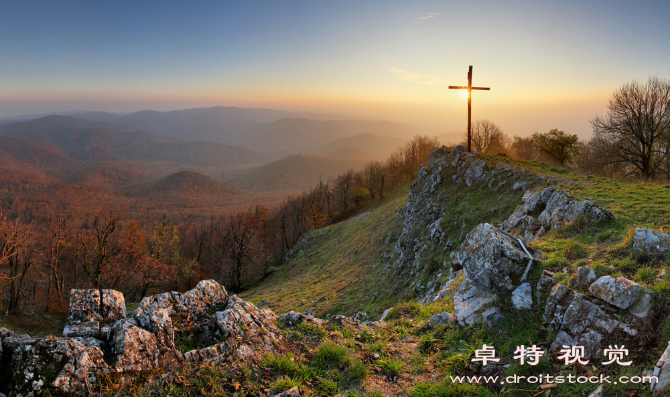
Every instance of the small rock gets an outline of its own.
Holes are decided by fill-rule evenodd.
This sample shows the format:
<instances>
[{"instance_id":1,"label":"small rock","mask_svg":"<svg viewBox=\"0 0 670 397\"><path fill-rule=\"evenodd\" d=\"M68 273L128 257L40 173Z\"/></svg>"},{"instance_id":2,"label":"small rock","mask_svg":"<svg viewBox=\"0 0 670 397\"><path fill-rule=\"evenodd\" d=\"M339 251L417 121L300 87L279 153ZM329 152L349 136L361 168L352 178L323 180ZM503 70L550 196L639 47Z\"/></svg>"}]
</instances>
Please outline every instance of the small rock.
<instances>
[{"instance_id":1,"label":"small rock","mask_svg":"<svg viewBox=\"0 0 670 397\"><path fill-rule=\"evenodd\" d=\"M393 307L390 308L385 310L382 314L379 321L384 321L388 316L391 312L393 308Z\"/></svg>"},{"instance_id":2,"label":"small rock","mask_svg":"<svg viewBox=\"0 0 670 397\"><path fill-rule=\"evenodd\" d=\"M587 397L603 397L605 396L604 392L603 387L601 384L595 391L588 395L590 396Z\"/></svg>"},{"instance_id":3,"label":"small rock","mask_svg":"<svg viewBox=\"0 0 670 397\"><path fill-rule=\"evenodd\" d=\"M512 301L514 306L517 310L526 309L530 309L532 306L532 289L530 283L524 282L515 289L512 294Z\"/></svg>"},{"instance_id":4,"label":"small rock","mask_svg":"<svg viewBox=\"0 0 670 397\"><path fill-rule=\"evenodd\" d=\"M445 312L440 313L442 314L437 314L431 317L429 321L430 325L434 327L440 324L449 324L457 322L454 316L455 315Z\"/></svg>"},{"instance_id":5,"label":"small rock","mask_svg":"<svg viewBox=\"0 0 670 397\"><path fill-rule=\"evenodd\" d=\"M527 186L527 183L525 182L518 182L513 185L513 189L514 191L525 190Z\"/></svg>"},{"instance_id":6,"label":"small rock","mask_svg":"<svg viewBox=\"0 0 670 397\"><path fill-rule=\"evenodd\" d=\"M596 279L595 271L587 266L582 266L577 269L577 271L571 280L571 285L579 288L583 290L587 290L592 282Z\"/></svg>"},{"instance_id":7,"label":"small rock","mask_svg":"<svg viewBox=\"0 0 670 397\"><path fill-rule=\"evenodd\" d=\"M643 227L637 227L635 231L633 239L633 250L638 251L643 251L658 252L662 253L670 250L670 234L663 233Z\"/></svg>"},{"instance_id":8,"label":"small rock","mask_svg":"<svg viewBox=\"0 0 670 397\"><path fill-rule=\"evenodd\" d=\"M556 285L558 281L554 276L554 274L544 269L542 275L536 287L535 297L538 304L541 298L541 294L546 291L550 291L554 285Z\"/></svg>"},{"instance_id":9,"label":"small rock","mask_svg":"<svg viewBox=\"0 0 670 397\"><path fill-rule=\"evenodd\" d=\"M504 315L498 307L494 307L486 310L482 315L483 319L487 324L489 328L495 327L498 323L504 319Z\"/></svg>"}]
</instances>

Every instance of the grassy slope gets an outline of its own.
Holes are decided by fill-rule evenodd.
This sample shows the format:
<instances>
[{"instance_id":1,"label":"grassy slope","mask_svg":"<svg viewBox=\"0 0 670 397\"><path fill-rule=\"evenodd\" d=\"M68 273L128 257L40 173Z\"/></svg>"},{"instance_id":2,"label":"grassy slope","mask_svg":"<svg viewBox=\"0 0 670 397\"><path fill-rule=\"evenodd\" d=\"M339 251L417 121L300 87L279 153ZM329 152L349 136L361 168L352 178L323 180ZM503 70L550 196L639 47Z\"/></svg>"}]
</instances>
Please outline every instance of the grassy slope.
<instances>
[{"instance_id":1,"label":"grassy slope","mask_svg":"<svg viewBox=\"0 0 670 397\"><path fill-rule=\"evenodd\" d=\"M298 253L261 284L242 295L257 304L261 299L269 300L273 309L280 314L290 310L302 311L313 306L318 314L335 313L349 314L358 310L367 310L375 315L389 306L396 305L396 318L390 321L393 331L378 335L377 345L384 352L392 351L399 328L408 336L419 339L418 349L410 356L419 366L406 366L400 374L418 379L404 391L416 396L489 394L484 388L465 389L454 386L448 379L449 375L462 374L476 348L493 341L502 357L514 362L510 349L523 344L527 345L553 339L556 335L543 327L544 304L527 311L514 311L511 306L510 296L501 296L497 304L507 316L501 325L493 329L481 325L458 330L452 327L433 329L425 327L429 315L442 310L434 305L418 307L413 303L397 304L409 298L387 294L372 300L375 290L379 293L389 287L380 272L386 265L375 268L381 254L390 248L385 246L385 236L389 228L400 225L393 218L406 201L404 188L373 209L371 214L348 222L313 232L298 249ZM631 340L615 336L608 337L612 345L625 343L635 364L631 367L598 366L581 368L564 367L544 359L535 367L513 365L506 374L535 375L542 373L583 375L590 371L607 375L639 375L653 366L670 338L670 322L666 320L670 298L670 277L656 278L663 268L670 274L670 261L667 255L651 255L632 252L630 238L633 227L644 226L667 231L670 227L670 189L663 185L629 183L600 178L589 178L539 163L488 157L487 162L503 161L523 167L547 178L539 184L556 185L578 199L587 199L613 212L616 218L614 223L567 228L559 233L553 231L533 244L544 252L544 260L533 268L529 278L534 283L544 269L555 271L562 283L569 283L569 270L585 264L595 269L598 276L608 274L628 277L657 292L655 330ZM553 390L551 395L567 396L588 394L598 385L564 384ZM532 396L538 394L537 385L521 384L499 391L508 395ZM649 386L607 385L609 392L645 395ZM437 368L438 375L430 382L422 382L420 374ZM376 388L371 386L363 388L368 392ZM442 307L448 307L451 302L443 302ZM362 355L366 349L364 345L359 349Z\"/></svg>"},{"instance_id":2,"label":"grassy slope","mask_svg":"<svg viewBox=\"0 0 670 397\"><path fill-rule=\"evenodd\" d=\"M276 269L274 273L253 288L241 294L242 298L249 300L255 304L264 299L271 302L270 307L279 314L292 310L303 311L313 307L318 315L348 313L360 310L378 313L394 303L383 299L371 299L376 292L383 296L385 285L381 276L380 253L386 248L383 243L389 228L396 222L394 219L399 209L405 205L409 186L403 186L384 198L381 203L377 202L367 209L369 214L338 224L314 231L303 237L290 256L290 263Z\"/></svg>"}]
</instances>

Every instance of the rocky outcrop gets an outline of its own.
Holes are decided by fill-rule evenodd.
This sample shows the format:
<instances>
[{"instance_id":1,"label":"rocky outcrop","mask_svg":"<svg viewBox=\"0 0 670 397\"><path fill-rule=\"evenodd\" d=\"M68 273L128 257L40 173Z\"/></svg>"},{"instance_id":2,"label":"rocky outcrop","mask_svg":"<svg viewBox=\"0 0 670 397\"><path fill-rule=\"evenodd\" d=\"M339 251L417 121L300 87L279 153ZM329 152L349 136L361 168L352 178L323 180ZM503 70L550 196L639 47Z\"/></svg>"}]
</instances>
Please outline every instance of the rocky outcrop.
<instances>
[{"instance_id":1,"label":"rocky outcrop","mask_svg":"<svg viewBox=\"0 0 670 397\"><path fill-rule=\"evenodd\" d=\"M451 324L456 322L455 316L454 315L447 312L442 312L441 314L437 314L430 317L429 322L430 325L434 327L435 326L442 324Z\"/></svg>"},{"instance_id":2,"label":"rocky outcrop","mask_svg":"<svg viewBox=\"0 0 670 397\"><path fill-rule=\"evenodd\" d=\"M118 320L126 318L126 311L125 300L122 293L109 289L102 290L103 299L101 305L100 295L100 291L96 289L72 289L70 293L70 300L66 325L63 331L63 337L97 337L99 333L106 334L111 324Z\"/></svg>"},{"instance_id":3,"label":"rocky outcrop","mask_svg":"<svg viewBox=\"0 0 670 397\"><path fill-rule=\"evenodd\" d=\"M111 293L107 295L116 299L103 300L108 307L118 310L95 310L96 290L89 290L90 296L80 290L74 290L69 319L74 324L100 323L119 317L106 334L94 333L97 338L63 337L32 338L27 335L17 335L5 329L0 329L0 385L9 385L4 390L11 396L57 391L89 396L91 386L100 375L111 372L119 373L126 382L145 371L168 370L185 361L213 363L244 359L257 352L272 349L281 336L275 325L277 318L270 309L260 309L236 296L229 297L224 288L213 280L204 280L193 289L183 294L174 292L147 297L140 304L131 319L125 318L125 308L119 309L124 297ZM201 348L181 354L174 342L177 335L196 338ZM109 355L107 362L103 359L105 354Z\"/></svg>"},{"instance_id":4,"label":"rocky outcrop","mask_svg":"<svg viewBox=\"0 0 670 397\"><path fill-rule=\"evenodd\" d=\"M543 235L550 230L560 228L573 223L576 219L580 219L587 223L606 222L614 221L614 217L612 213L593 204L589 201L581 201L570 197L566 192L552 188L546 188L539 191L527 191L522 198L524 203L518 206L512 215L503 224L501 228L507 230L523 228L526 240L530 240Z\"/></svg>"},{"instance_id":5,"label":"rocky outcrop","mask_svg":"<svg viewBox=\"0 0 670 397\"><path fill-rule=\"evenodd\" d=\"M664 253L670 251L670 234L663 233L643 227L639 227L635 229L633 240L633 250L638 251L644 251Z\"/></svg>"},{"instance_id":6,"label":"rocky outcrop","mask_svg":"<svg viewBox=\"0 0 670 397\"><path fill-rule=\"evenodd\" d=\"M548 323L548 328L559 332L555 341L552 345L552 349L557 349L564 345L571 346L585 346L586 357L594 357L604 336L618 329L632 336L636 335L638 331L622 321L618 316L619 309L604 301L583 295L561 284L557 284L553 289L545 307L544 321Z\"/></svg>"},{"instance_id":7,"label":"rocky outcrop","mask_svg":"<svg viewBox=\"0 0 670 397\"><path fill-rule=\"evenodd\" d=\"M9 361L4 356L2 360L4 369L9 371L7 382L10 396L31 395L37 395L48 390L83 395L89 395L91 391L90 387L100 375L110 370L107 364L103 359L102 342L92 338L59 338L52 336L36 340L18 336L10 336L3 339L3 345L13 352ZM4 367L5 362L10 365Z\"/></svg>"},{"instance_id":8,"label":"rocky outcrop","mask_svg":"<svg viewBox=\"0 0 670 397\"><path fill-rule=\"evenodd\" d=\"M528 264L530 258L524 250L519 239L489 224L485 223L479 225L467 235L465 241L456 255L467 277L473 284L482 289L511 291L516 287ZM540 259L539 252L526 245L526 248L536 261Z\"/></svg>"}]
</instances>

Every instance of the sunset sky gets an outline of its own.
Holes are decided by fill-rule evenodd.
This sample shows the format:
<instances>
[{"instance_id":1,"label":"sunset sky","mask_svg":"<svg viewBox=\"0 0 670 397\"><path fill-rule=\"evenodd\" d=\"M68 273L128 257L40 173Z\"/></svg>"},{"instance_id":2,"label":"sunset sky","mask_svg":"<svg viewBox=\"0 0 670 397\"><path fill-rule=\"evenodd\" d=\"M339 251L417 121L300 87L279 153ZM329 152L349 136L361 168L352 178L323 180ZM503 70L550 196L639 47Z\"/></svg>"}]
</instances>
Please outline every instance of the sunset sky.
<instances>
[{"instance_id":1,"label":"sunset sky","mask_svg":"<svg viewBox=\"0 0 670 397\"><path fill-rule=\"evenodd\" d=\"M558 128L585 138L592 132L588 120L605 111L611 91L632 79L645 80L652 75L670 79L670 7L667 2L631 1L243 1L182 2L160 1L26 1L0 2L0 116L79 109L116 111L167 110L221 105L310 111L418 124L450 132L466 128L466 101L447 85L465 85L468 65L474 65L474 85L492 87L490 92L473 92L473 119L488 118L501 126L508 135L526 135Z\"/></svg>"}]
</instances>

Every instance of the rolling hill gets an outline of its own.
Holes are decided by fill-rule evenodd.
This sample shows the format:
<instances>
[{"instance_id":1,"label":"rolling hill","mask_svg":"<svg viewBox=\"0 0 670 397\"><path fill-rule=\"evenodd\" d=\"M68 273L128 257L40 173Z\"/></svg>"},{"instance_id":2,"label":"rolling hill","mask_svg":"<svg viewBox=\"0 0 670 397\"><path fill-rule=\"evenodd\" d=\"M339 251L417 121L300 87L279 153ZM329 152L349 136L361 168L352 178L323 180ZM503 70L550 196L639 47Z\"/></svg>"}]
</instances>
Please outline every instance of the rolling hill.
<instances>
[{"instance_id":1,"label":"rolling hill","mask_svg":"<svg viewBox=\"0 0 670 397\"><path fill-rule=\"evenodd\" d=\"M65 116L49 116L40 119L0 126L0 135L15 136L48 143L60 147L69 158L85 161L165 161L193 165L216 166L232 166L242 164L259 164L279 158L279 154L263 153L242 147L202 141L181 141L175 138L154 134L144 131L123 131L121 127L116 130L90 126L92 125L115 126L115 124L93 122Z\"/></svg>"},{"instance_id":2,"label":"rolling hill","mask_svg":"<svg viewBox=\"0 0 670 397\"><path fill-rule=\"evenodd\" d=\"M153 197L164 197L165 195L176 196L184 196L221 195L237 195L242 192L220 181L215 180L205 175L189 170L182 170L153 182L144 183L129 189L128 194Z\"/></svg>"},{"instance_id":3,"label":"rolling hill","mask_svg":"<svg viewBox=\"0 0 670 397\"><path fill-rule=\"evenodd\" d=\"M368 153L377 158L384 160L399 147L409 141L406 139L387 136L376 135L368 132L357 135L338 139L316 148L308 150L305 154L316 156L325 156L338 157L331 154L341 148L354 148Z\"/></svg>"},{"instance_id":4,"label":"rolling hill","mask_svg":"<svg viewBox=\"0 0 670 397\"><path fill-rule=\"evenodd\" d=\"M0 164L10 164L57 165L64 165L69 166L79 163L65 154L64 150L56 146L47 143L16 137L0 135Z\"/></svg>"},{"instance_id":5,"label":"rolling hill","mask_svg":"<svg viewBox=\"0 0 670 397\"><path fill-rule=\"evenodd\" d=\"M293 155L270 163L254 167L227 171L219 178L226 183L237 188L258 191L282 190L293 191L300 191L311 188L321 180L325 181L349 169L359 170L369 161L364 159L336 158Z\"/></svg>"}]
</instances>

